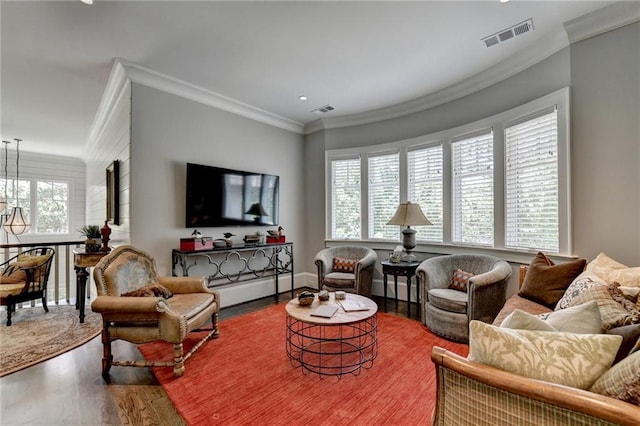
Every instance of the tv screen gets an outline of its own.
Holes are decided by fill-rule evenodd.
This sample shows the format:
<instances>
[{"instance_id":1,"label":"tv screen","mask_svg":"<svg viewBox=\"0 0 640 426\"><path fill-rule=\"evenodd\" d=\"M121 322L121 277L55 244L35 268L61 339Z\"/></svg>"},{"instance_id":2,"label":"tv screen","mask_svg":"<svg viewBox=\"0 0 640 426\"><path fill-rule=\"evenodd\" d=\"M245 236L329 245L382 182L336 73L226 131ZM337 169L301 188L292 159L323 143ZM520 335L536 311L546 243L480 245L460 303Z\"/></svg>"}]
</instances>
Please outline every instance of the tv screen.
<instances>
[{"instance_id":1,"label":"tv screen","mask_svg":"<svg viewBox=\"0 0 640 426\"><path fill-rule=\"evenodd\" d=\"M279 176L187 163L186 168L186 228L206 227L278 225L279 217Z\"/></svg>"}]
</instances>

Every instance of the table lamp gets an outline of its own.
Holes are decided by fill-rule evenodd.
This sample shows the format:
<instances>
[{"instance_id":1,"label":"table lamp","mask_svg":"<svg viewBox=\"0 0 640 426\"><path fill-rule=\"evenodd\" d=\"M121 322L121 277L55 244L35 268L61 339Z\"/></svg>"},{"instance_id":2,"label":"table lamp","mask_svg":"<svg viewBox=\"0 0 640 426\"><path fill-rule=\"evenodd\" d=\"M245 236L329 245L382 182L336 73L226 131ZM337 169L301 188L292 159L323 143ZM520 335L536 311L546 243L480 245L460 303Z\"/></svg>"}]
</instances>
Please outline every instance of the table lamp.
<instances>
[{"instance_id":1,"label":"table lamp","mask_svg":"<svg viewBox=\"0 0 640 426\"><path fill-rule=\"evenodd\" d=\"M408 262L417 260L415 256L412 252L416 245L416 231L409 226L428 225L433 225L427 218L418 204L408 202L400 203L400 204L392 218L388 221L387 225L407 226L401 231L403 235L402 244L406 252L405 256L401 259Z\"/></svg>"}]
</instances>

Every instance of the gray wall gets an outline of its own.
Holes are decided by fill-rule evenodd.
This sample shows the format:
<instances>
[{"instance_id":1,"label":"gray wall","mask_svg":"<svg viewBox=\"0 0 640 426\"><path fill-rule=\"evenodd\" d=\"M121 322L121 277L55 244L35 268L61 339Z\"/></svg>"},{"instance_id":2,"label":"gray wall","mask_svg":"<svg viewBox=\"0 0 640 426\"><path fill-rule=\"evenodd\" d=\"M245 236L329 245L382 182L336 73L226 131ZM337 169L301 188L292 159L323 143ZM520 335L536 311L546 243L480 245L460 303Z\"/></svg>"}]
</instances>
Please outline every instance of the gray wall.
<instances>
[{"instance_id":1,"label":"gray wall","mask_svg":"<svg viewBox=\"0 0 640 426\"><path fill-rule=\"evenodd\" d=\"M306 137L305 171L307 178L306 191L324 199L325 185L324 168L317 163L324 160L324 150L370 145L406 139L447 129L489 116L535 99L566 86L572 88L572 137L573 251L575 255L591 259L603 250L619 261L632 265L640 264L640 171L639 99L640 89L639 30L640 24L636 23L577 43L509 78L466 97L408 116L371 124L319 131ZM307 252L311 257L324 243L325 211L307 197ZM512 280L510 292L514 292L516 283Z\"/></svg>"},{"instance_id":2,"label":"gray wall","mask_svg":"<svg viewBox=\"0 0 640 426\"><path fill-rule=\"evenodd\" d=\"M280 175L280 222L288 241L294 242L295 258L305 258L303 201L303 141L302 136L164 92L134 83L132 87L131 186L131 240L133 244L145 249L155 258L160 274L171 274L171 250L178 247L180 238L188 237L194 229L184 227L185 204L186 162ZM224 232L233 232L239 239L258 230L265 234L267 227L236 227L232 228L198 228L203 235L221 239ZM223 304L238 303L241 297L223 295ZM302 263L296 262L298 272ZM257 294L247 299L263 296Z\"/></svg>"}]
</instances>

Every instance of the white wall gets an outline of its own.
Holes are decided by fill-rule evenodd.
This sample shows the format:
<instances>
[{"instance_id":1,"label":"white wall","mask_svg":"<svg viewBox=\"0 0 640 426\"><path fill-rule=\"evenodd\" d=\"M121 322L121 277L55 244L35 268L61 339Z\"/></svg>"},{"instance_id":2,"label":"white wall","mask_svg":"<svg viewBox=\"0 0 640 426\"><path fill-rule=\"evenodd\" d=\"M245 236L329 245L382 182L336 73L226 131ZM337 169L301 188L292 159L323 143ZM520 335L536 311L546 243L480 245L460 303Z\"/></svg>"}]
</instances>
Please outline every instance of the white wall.
<instances>
[{"instance_id":1,"label":"white wall","mask_svg":"<svg viewBox=\"0 0 640 426\"><path fill-rule=\"evenodd\" d=\"M573 247L574 255L591 259L603 250L615 258L630 265L640 265L640 139L639 130L640 68L638 22L575 44L511 77L485 89L451 102L412 115L365 125L322 130L306 137L305 169L307 176L306 193L325 194L324 166L319 167L317 162L324 162L324 150L370 145L402 140L447 129L501 112L567 86L572 88L572 141ZM323 246L325 213L314 200L307 198L307 252L309 256L304 265L312 265L312 256ZM509 295L517 290L517 265L514 264L514 274L510 283ZM380 294L381 271L379 266L373 292ZM429 257L431 253L423 252L422 257ZM384 257L385 250L378 253Z\"/></svg>"},{"instance_id":2,"label":"white wall","mask_svg":"<svg viewBox=\"0 0 640 426\"><path fill-rule=\"evenodd\" d=\"M185 227L186 162L280 175L280 221L288 241L294 242L294 258L304 258L305 219L303 213L303 136L135 83L132 88L131 198L131 240L133 244L149 252L155 258L160 274L171 274L171 249L179 247L179 239L190 235L193 229ZM241 237L259 230L264 233L270 227L235 227L231 228L198 228L203 235L221 239L224 232L231 232ZM242 301L237 291L234 295L223 296L223 305ZM255 297L247 295L246 301Z\"/></svg>"},{"instance_id":3,"label":"white wall","mask_svg":"<svg viewBox=\"0 0 640 426\"><path fill-rule=\"evenodd\" d=\"M85 151L86 175L87 188L86 193L86 224L96 224L102 226L106 219L106 169L114 160L118 160L120 164L120 225L109 223L112 230L110 245L115 246L129 243L131 226L130 215L130 157L131 111L131 85L128 81L122 80L122 85L109 101L103 99L103 103L109 104L105 109L104 121L100 121L94 124L93 138L89 142Z\"/></svg>"}]
</instances>

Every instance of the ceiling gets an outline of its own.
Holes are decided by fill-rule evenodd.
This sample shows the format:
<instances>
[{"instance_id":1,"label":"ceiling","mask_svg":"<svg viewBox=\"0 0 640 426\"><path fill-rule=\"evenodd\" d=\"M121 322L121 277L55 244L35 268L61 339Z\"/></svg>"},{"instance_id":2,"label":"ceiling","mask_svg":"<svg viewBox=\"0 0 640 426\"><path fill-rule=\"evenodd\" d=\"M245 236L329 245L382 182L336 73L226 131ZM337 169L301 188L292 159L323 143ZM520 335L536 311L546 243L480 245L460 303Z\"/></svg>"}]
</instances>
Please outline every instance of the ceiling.
<instances>
[{"instance_id":1,"label":"ceiling","mask_svg":"<svg viewBox=\"0 0 640 426\"><path fill-rule=\"evenodd\" d=\"M210 1L120 1L98 0L91 6L75 1L1 1L1 139L23 138L22 150L80 157L115 58L120 58L303 125L321 117L310 111L328 104L336 108L322 118L349 116L389 107L446 90L466 81L482 81L482 76L499 67L507 75L569 44L563 23L605 6L611 1L460 1L372 1L335 2L323 1L236 1L232 2ZM532 17L535 30L489 48L484 47L481 39ZM299 101L299 95L308 95L308 101Z\"/></svg>"}]
</instances>

